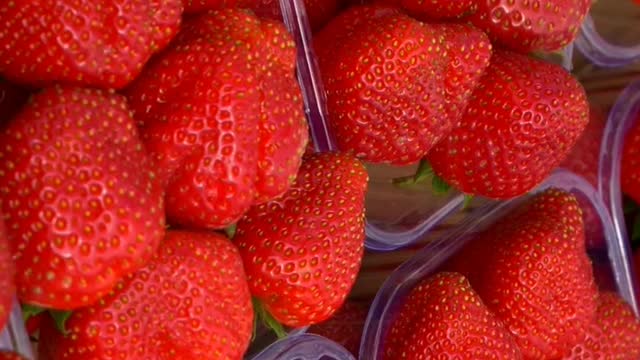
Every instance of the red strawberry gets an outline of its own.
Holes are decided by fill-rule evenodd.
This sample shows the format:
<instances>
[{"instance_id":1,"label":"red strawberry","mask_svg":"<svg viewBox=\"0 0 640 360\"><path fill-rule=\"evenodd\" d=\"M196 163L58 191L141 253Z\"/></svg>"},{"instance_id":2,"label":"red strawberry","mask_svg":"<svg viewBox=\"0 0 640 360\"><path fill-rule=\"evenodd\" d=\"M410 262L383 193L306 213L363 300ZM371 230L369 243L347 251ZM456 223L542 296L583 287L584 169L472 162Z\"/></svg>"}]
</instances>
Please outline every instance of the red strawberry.
<instances>
[{"instance_id":1,"label":"red strawberry","mask_svg":"<svg viewBox=\"0 0 640 360\"><path fill-rule=\"evenodd\" d=\"M634 360L640 358L640 321L633 313L629 305L614 292L600 293L596 318L591 325L588 330L586 339L574 348L571 355L565 359L579 360L604 359L623 359Z\"/></svg>"},{"instance_id":2,"label":"red strawberry","mask_svg":"<svg viewBox=\"0 0 640 360\"><path fill-rule=\"evenodd\" d=\"M182 0L184 7L184 12L188 14L198 13L203 12L209 10L217 10L225 8L231 8L236 6L237 0Z\"/></svg>"},{"instance_id":3,"label":"red strawberry","mask_svg":"<svg viewBox=\"0 0 640 360\"><path fill-rule=\"evenodd\" d=\"M159 250L148 264L130 277L118 283L114 291L93 305L73 312L65 325L68 332L66 336L60 333L49 316L43 320L41 331L40 357L50 360L74 358L91 359L126 359L130 360L167 359L241 359L248 346L252 330L253 313L250 295L241 261L236 248L224 237L212 232L169 231Z\"/></svg>"},{"instance_id":4,"label":"red strawberry","mask_svg":"<svg viewBox=\"0 0 640 360\"><path fill-rule=\"evenodd\" d=\"M295 177L308 136L300 89L295 79L295 47L283 25L269 21L261 22L247 10L229 9L204 14L186 23L173 45L153 62L126 92L140 124L145 144L161 170L160 177L166 185L167 216L171 222L197 227L224 228L238 220L251 205L268 200L286 191Z\"/></svg>"},{"instance_id":5,"label":"red strawberry","mask_svg":"<svg viewBox=\"0 0 640 360\"><path fill-rule=\"evenodd\" d=\"M53 87L36 94L0 135L0 186L0 201L5 217L9 241L16 261L18 294L22 302L60 309L70 309L91 304L110 290L119 279L143 266L155 250L164 233L164 209L161 189L138 135L124 98L111 92L67 87Z\"/></svg>"},{"instance_id":6,"label":"red strawberry","mask_svg":"<svg viewBox=\"0 0 640 360\"><path fill-rule=\"evenodd\" d=\"M596 188L598 185L598 170L600 155L600 147L603 136L607 118L605 113L596 107L590 106L589 111L590 116L589 121L582 135L578 140L567 157L562 163L561 166L583 177Z\"/></svg>"},{"instance_id":7,"label":"red strawberry","mask_svg":"<svg viewBox=\"0 0 640 360\"><path fill-rule=\"evenodd\" d=\"M587 330L594 317L596 309L597 291L589 259L585 250L584 229L580 208L574 196L559 190L551 189L536 196L480 234L454 258L449 268L468 276L471 284L488 306L513 334L525 358L532 359L556 359L568 355L573 347L585 338Z\"/></svg>"},{"instance_id":8,"label":"red strawberry","mask_svg":"<svg viewBox=\"0 0 640 360\"><path fill-rule=\"evenodd\" d=\"M446 66L445 85L447 104L445 108L446 115L452 125L459 122L472 94L490 62L492 51L491 44L485 33L470 25L464 24L441 24L433 25L437 32L443 34L449 62Z\"/></svg>"},{"instance_id":9,"label":"red strawberry","mask_svg":"<svg viewBox=\"0 0 640 360\"><path fill-rule=\"evenodd\" d=\"M584 19L590 8L592 0L555 0L543 2L537 1L487 0L478 0L476 4L476 12L469 18L473 23L486 32L496 43L521 52L542 51L551 52L562 48L572 42L576 37Z\"/></svg>"},{"instance_id":10,"label":"red strawberry","mask_svg":"<svg viewBox=\"0 0 640 360\"><path fill-rule=\"evenodd\" d=\"M326 91L330 124L340 149L370 162L402 165L417 162L441 138L452 125L444 114L445 100L444 68L448 63L444 42L444 35L434 27L417 21L393 9L374 5L352 7L334 19L316 35L314 44Z\"/></svg>"},{"instance_id":11,"label":"red strawberry","mask_svg":"<svg viewBox=\"0 0 640 360\"><path fill-rule=\"evenodd\" d=\"M457 0L453 1L449 0L380 0L381 3L392 4L402 7L407 13L416 18L423 20L431 20L456 19L464 17L476 11L478 0Z\"/></svg>"},{"instance_id":12,"label":"red strawberry","mask_svg":"<svg viewBox=\"0 0 640 360\"><path fill-rule=\"evenodd\" d=\"M0 126L12 118L15 114L26 101L28 97L28 93L27 91L8 81L0 78Z\"/></svg>"},{"instance_id":13,"label":"red strawberry","mask_svg":"<svg viewBox=\"0 0 640 360\"><path fill-rule=\"evenodd\" d=\"M168 44L180 26L182 10L182 0L135 0L131 1L109 0L78 1L73 0L23 0L4 2L0 6L0 23L4 25L0 31L0 72L9 79L21 83L40 85L56 82L70 82L108 88L123 88L138 75L149 58Z\"/></svg>"},{"instance_id":14,"label":"red strawberry","mask_svg":"<svg viewBox=\"0 0 640 360\"><path fill-rule=\"evenodd\" d=\"M449 359L522 359L521 354L512 336L487 308L480 297L474 291L465 277L459 274L446 272L434 275L420 282L410 293L402 305L396 318L393 322L385 340L384 359L430 359L434 358Z\"/></svg>"},{"instance_id":15,"label":"red strawberry","mask_svg":"<svg viewBox=\"0 0 640 360\"><path fill-rule=\"evenodd\" d=\"M2 213L0 211L0 331L3 329L8 319L13 303L16 290L14 279L15 273L15 267L12 258Z\"/></svg>"},{"instance_id":16,"label":"red strawberry","mask_svg":"<svg viewBox=\"0 0 640 360\"><path fill-rule=\"evenodd\" d=\"M0 351L0 360L26 360L21 355L14 352L6 351Z\"/></svg>"},{"instance_id":17,"label":"red strawberry","mask_svg":"<svg viewBox=\"0 0 640 360\"><path fill-rule=\"evenodd\" d=\"M275 319L287 326L298 327L322 322L331 316L343 303L355 281L360 265L364 247L364 199L368 178L365 168L356 159L344 154L324 153L311 155L305 158L295 183L287 193L271 202L254 207L238 222L235 240L244 262L252 294L260 300Z\"/></svg>"},{"instance_id":18,"label":"red strawberry","mask_svg":"<svg viewBox=\"0 0 640 360\"><path fill-rule=\"evenodd\" d=\"M341 345L355 356L358 356L361 339L368 311L368 304L347 300L340 309L327 320L309 328L308 332L326 337Z\"/></svg>"},{"instance_id":19,"label":"red strawberry","mask_svg":"<svg viewBox=\"0 0 640 360\"><path fill-rule=\"evenodd\" d=\"M453 186L466 193L499 199L511 198L525 193L537 185L564 160L588 122L588 106L584 89L575 79L558 66L512 52L495 51L491 63L472 96L462 119L446 137L434 147L427 157L435 173Z\"/></svg>"},{"instance_id":20,"label":"red strawberry","mask_svg":"<svg viewBox=\"0 0 640 360\"><path fill-rule=\"evenodd\" d=\"M640 115L638 119L626 135L622 157L621 168L621 183L622 191L628 196L633 199L636 203L640 203Z\"/></svg>"}]
</instances>

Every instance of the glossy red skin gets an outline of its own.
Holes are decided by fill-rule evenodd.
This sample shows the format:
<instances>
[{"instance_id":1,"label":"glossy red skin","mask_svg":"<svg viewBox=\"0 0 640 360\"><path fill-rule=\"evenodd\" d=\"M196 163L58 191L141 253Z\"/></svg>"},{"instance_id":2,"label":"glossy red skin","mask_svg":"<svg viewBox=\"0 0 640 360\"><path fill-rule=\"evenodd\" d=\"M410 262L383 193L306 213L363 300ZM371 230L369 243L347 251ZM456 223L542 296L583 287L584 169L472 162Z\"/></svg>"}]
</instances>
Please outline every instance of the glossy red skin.
<instances>
[{"instance_id":1,"label":"glossy red skin","mask_svg":"<svg viewBox=\"0 0 640 360\"><path fill-rule=\"evenodd\" d=\"M321 322L327 319L341 307L354 283L360 267L364 248L364 198L367 187L368 176L363 165L353 157L340 153L322 153L305 157L296 181L288 192L271 202L254 207L238 222L234 240L243 259L252 295L260 300L275 319L289 327L300 327Z\"/></svg>"},{"instance_id":2,"label":"glossy red skin","mask_svg":"<svg viewBox=\"0 0 640 360\"><path fill-rule=\"evenodd\" d=\"M580 344L574 347L572 354L564 359L579 360L604 359L640 359L640 322L626 302L617 294L613 292L603 292L598 299L598 308L596 318L589 328L586 339Z\"/></svg>"},{"instance_id":3,"label":"glossy red skin","mask_svg":"<svg viewBox=\"0 0 640 360\"><path fill-rule=\"evenodd\" d=\"M255 203L267 201L287 190L297 171L308 136L300 90L294 76L295 48L282 24L259 21L249 10L227 9L200 15L187 22L171 47L149 65L127 92L134 115L141 125L141 131L145 144L161 171L159 175L166 187L167 217L171 223L200 228L221 229L233 224Z\"/></svg>"},{"instance_id":4,"label":"glossy red skin","mask_svg":"<svg viewBox=\"0 0 640 360\"><path fill-rule=\"evenodd\" d=\"M484 72L489 65L492 53L492 46L486 34L469 24L435 24L434 27L436 32L444 34L445 44L448 55L449 62L446 66L445 81L446 100L445 113L451 126L443 131L447 132L461 120L470 98Z\"/></svg>"},{"instance_id":5,"label":"glossy red skin","mask_svg":"<svg viewBox=\"0 0 640 360\"><path fill-rule=\"evenodd\" d=\"M623 150L621 168L621 183L622 191L628 196L633 199L636 203L640 203L640 121L636 121L634 125L629 131L626 136Z\"/></svg>"},{"instance_id":6,"label":"glossy red skin","mask_svg":"<svg viewBox=\"0 0 640 360\"><path fill-rule=\"evenodd\" d=\"M362 335L369 308L369 304L347 300L340 309L324 322L315 325L309 328L308 332L322 336L331 340L341 345L357 358L359 353L360 344L362 339Z\"/></svg>"},{"instance_id":7,"label":"glossy red skin","mask_svg":"<svg viewBox=\"0 0 640 360\"><path fill-rule=\"evenodd\" d=\"M495 50L491 62L469 102L466 111L461 120L448 135L429 152L427 158L435 173L451 185L465 193L496 199L506 199L524 194L542 182L565 158L587 125L589 112L585 92L581 85L561 67L512 52Z\"/></svg>"},{"instance_id":8,"label":"glossy red skin","mask_svg":"<svg viewBox=\"0 0 640 360\"><path fill-rule=\"evenodd\" d=\"M212 232L169 231L159 250L148 264L130 277L118 283L114 291L92 306L75 311L66 322L66 328L70 333L66 338L55 327L50 317L46 317L42 322L40 352L41 358L51 360L74 358L73 354L83 354L82 359L124 359L128 360L169 359L196 360L241 359L248 346L252 331L253 311L250 295L241 260L236 249L227 238Z\"/></svg>"},{"instance_id":9,"label":"glossy red skin","mask_svg":"<svg viewBox=\"0 0 640 360\"><path fill-rule=\"evenodd\" d=\"M330 126L340 149L368 162L401 165L413 163L421 159L433 145L444 136L451 123L444 113L445 101L444 74L448 61L444 43L444 35L431 26L417 21L393 9L377 5L353 6L335 18L314 37L314 45L326 92Z\"/></svg>"},{"instance_id":10,"label":"glossy red skin","mask_svg":"<svg viewBox=\"0 0 640 360\"><path fill-rule=\"evenodd\" d=\"M123 88L138 75L149 58L167 45L180 28L182 9L182 0L136 0L123 2L118 0L19 0L0 4L0 23L4 24L0 32L0 74L15 82L39 86L60 82L107 88Z\"/></svg>"},{"instance_id":11,"label":"glossy red skin","mask_svg":"<svg viewBox=\"0 0 640 360\"><path fill-rule=\"evenodd\" d=\"M194 14L208 11L209 10L219 10L225 8L232 8L236 6L238 2L237 0L182 0L184 8L184 12L187 14Z\"/></svg>"},{"instance_id":12,"label":"glossy red skin","mask_svg":"<svg viewBox=\"0 0 640 360\"><path fill-rule=\"evenodd\" d=\"M527 53L535 51L551 52L562 49L576 38L583 21L590 8L592 0L555 0L546 2L534 1L488 0L477 0L476 5L476 11L468 18L471 22L487 33L494 43L523 53Z\"/></svg>"},{"instance_id":13,"label":"glossy red skin","mask_svg":"<svg viewBox=\"0 0 640 360\"><path fill-rule=\"evenodd\" d=\"M14 282L15 270L15 266L11 257L11 252L7 236L4 222L2 212L0 212L0 332L4 327L8 320L9 315L11 311L16 291L15 280Z\"/></svg>"},{"instance_id":14,"label":"glossy red skin","mask_svg":"<svg viewBox=\"0 0 640 360\"><path fill-rule=\"evenodd\" d=\"M512 333L525 359L556 359L568 355L573 347L585 338L588 328L595 316L598 294L589 258L586 253L582 215L576 198L558 189L549 189L529 200L478 235L448 264L447 269L460 272L469 277L471 284L490 309Z\"/></svg>"},{"instance_id":15,"label":"glossy red skin","mask_svg":"<svg viewBox=\"0 0 640 360\"><path fill-rule=\"evenodd\" d=\"M0 360L26 360L22 356L14 352L0 351Z\"/></svg>"},{"instance_id":16,"label":"glossy red skin","mask_svg":"<svg viewBox=\"0 0 640 360\"><path fill-rule=\"evenodd\" d=\"M457 0L453 1L449 0L377 0L377 2L401 7L411 16L424 21L455 19L459 19L475 12L477 7L477 0Z\"/></svg>"},{"instance_id":17,"label":"glossy red skin","mask_svg":"<svg viewBox=\"0 0 640 360\"><path fill-rule=\"evenodd\" d=\"M399 359L423 360L435 358L488 360L493 359L522 359L522 356L512 336L499 320L493 315L473 289L466 278L460 274L443 272L434 275L420 282L405 299L386 336L384 344L384 359L392 360Z\"/></svg>"},{"instance_id":18,"label":"glossy red skin","mask_svg":"<svg viewBox=\"0 0 640 360\"><path fill-rule=\"evenodd\" d=\"M151 161L144 149L124 97L106 91L54 86L36 94L0 135L0 160L0 182L1 205L16 266L16 277L18 296L22 302L49 308L68 309L89 305L111 290L118 280L142 267L155 251L164 234L165 227L162 189L152 168Z\"/></svg>"}]
</instances>

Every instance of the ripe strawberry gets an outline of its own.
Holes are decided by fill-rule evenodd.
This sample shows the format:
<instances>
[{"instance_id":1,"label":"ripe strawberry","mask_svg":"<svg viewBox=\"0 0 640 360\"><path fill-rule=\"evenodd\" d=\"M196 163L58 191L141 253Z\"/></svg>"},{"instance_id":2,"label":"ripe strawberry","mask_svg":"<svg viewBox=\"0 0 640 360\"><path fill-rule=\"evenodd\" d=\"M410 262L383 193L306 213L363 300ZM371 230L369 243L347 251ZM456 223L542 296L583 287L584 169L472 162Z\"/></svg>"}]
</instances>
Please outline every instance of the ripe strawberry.
<instances>
[{"instance_id":1,"label":"ripe strawberry","mask_svg":"<svg viewBox=\"0 0 640 360\"><path fill-rule=\"evenodd\" d=\"M306 156L296 180L289 192L271 202L254 207L238 222L235 241L243 258L251 292L280 323L292 327L306 326L324 321L340 308L354 283L359 269L364 247L364 199L368 178L366 171L360 162L345 154L323 153Z\"/></svg>"},{"instance_id":2,"label":"ripe strawberry","mask_svg":"<svg viewBox=\"0 0 640 360\"><path fill-rule=\"evenodd\" d=\"M28 97L28 92L14 84L4 79L0 78L0 129L4 123L10 120L26 101Z\"/></svg>"},{"instance_id":3,"label":"ripe strawberry","mask_svg":"<svg viewBox=\"0 0 640 360\"><path fill-rule=\"evenodd\" d=\"M22 83L39 85L57 82L67 82L107 88L123 88L138 75L149 58L167 45L178 30L181 20L182 0L136 0L124 2L117 0L76 1L72 0L22 0L5 2L0 5L0 23L4 25L0 31L0 72L10 80Z\"/></svg>"},{"instance_id":4,"label":"ripe strawberry","mask_svg":"<svg viewBox=\"0 0 640 360\"><path fill-rule=\"evenodd\" d=\"M4 327L10 314L16 290L14 279L15 273L15 267L12 258L3 218L1 211L0 214L0 332Z\"/></svg>"},{"instance_id":5,"label":"ripe strawberry","mask_svg":"<svg viewBox=\"0 0 640 360\"><path fill-rule=\"evenodd\" d=\"M384 359L430 359L434 358L469 359L522 359L521 354L512 336L500 321L496 319L470 285L468 280L460 274L443 272L436 274L420 282L410 293L402 305L396 318L393 322L385 340Z\"/></svg>"},{"instance_id":6,"label":"ripe strawberry","mask_svg":"<svg viewBox=\"0 0 640 360\"><path fill-rule=\"evenodd\" d=\"M607 118L605 113L596 107L590 106L589 111L589 121L582 135L578 140L567 157L560 166L565 168L583 177L596 188L598 185L598 170L600 155L600 147L604 133Z\"/></svg>"},{"instance_id":7,"label":"ripe strawberry","mask_svg":"<svg viewBox=\"0 0 640 360\"><path fill-rule=\"evenodd\" d=\"M225 237L211 232L169 231L158 251L148 264L130 277L119 282L114 291L92 306L74 311L66 322L67 336L63 335L56 327L50 317L44 318L41 330L40 357L51 360L74 358L93 359L126 359L130 360L165 359L241 359L248 346L252 330L253 313L250 295L241 261L236 248Z\"/></svg>"},{"instance_id":8,"label":"ripe strawberry","mask_svg":"<svg viewBox=\"0 0 640 360\"><path fill-rule=\"evenodd\" d=\"M187 14L192 14L197 13L204 12L208 10L217 10L225 8L231 8L236 7L238 0L182 0L184 8L184 12Z\"/></svg>"},{"instance_id":9,"label":"ripe strawberry","mask_svg":"<svg viewBox=\"0 0 640 360\"><path fill-rule=\"evenodd\" d=\"M631 360L640 358L640 322L626 302L613 292L600 293L598 301L598 306L596 318L592 323L588 330L586 339L574 348L571 355L566 358L576 360L599 359L626 359Z\"/></svg>"},{"instance_id":10,"label":"ripe strawberry","mask_svg":"<svg viewBox=\"0 0 640 360\"><path fill-rule=\"evenodd\" d=\"M589 259L585 251L584 228L580 209L575 197L560 190L550 189L531 199L480 234L454 258L448 268L469 277L471 284L488 306L513 334L525 358L532 359L556 359L568 355L573 347L585 338L588 327L594 317L596 309L597 291Z\"/></svg>"},{"instance_id":11,"label":"ripe strawberry","mask_svg":"<svg viewBox=\"0 0 640 360\"><path fill-rule=\"evenodd\" d=\"M226 227L238 220L254 203L266 201L285 192L295 177L308 136L300 89L295 79L295 47L283 25L269 21L261 22L247 10L228 9L203 14L187 22L171 47L153 61L127 91L128 99L139 123L145 144L161 170L160 177L166 186L167 217L172 222L190 226L218 229Z\"/></svg>"},{"instance_id":12,"label":"ripe strawberry","mask_svg":"<svg viewBox=\"0 0 640 360\"><path fill-rule=\"evenodd\" d=\"M23 302L58 309L70 309L91 304L110 290L120 278L135 271L146 263L155 250L164 233L164 209L161 189L123 97L110 92L69 87L53 87L36 94L0 135L0 204L4 213L9 240L16 263L18 295Z\"/></svg>"},{"instance_id":13,"label":"ripe strawberry","mask_svg":"<svg viewBox=\"0 0 640 360\"><path fill-rule=\"evenodd\" d=\"M341 345L352 354L357 357L368 311L368 304L347 300L340 309L336 312L327 320L309 328L308 332L328 338Z\"/></svg>"},{"instance_id":14,"label":"ripe strawberry","mask_svg":"<svg viewBox=\"0 0 640 360\"><path fill-rule=\"evenodd\" d=\"M585 92L581 85L560 67L515 53L500 50L494 52L491 62L470 100L462 119L447 136L430 151L427 158L436 174L453 186L466 193L498 199L511 198L525 193L537 185L564 160L588 122L588 107Z\"/></svg>"},{"instance_id":15,"label":"ripe strawberry","mask_svg":"<svg viewBox=\"0 0 640 360\"><path fill-rule=\"evenodd\" d=\"M387 4L400 6L410 15L418 19L427 21L431 20L458 19L476 12L478 0L458 0L454 1L448 0L380 0L379 2Z\"/></svg>"},{"instance_id":16,"label":"ripe strawberry","mask_svg":"<svg viewBox=\"0 0 640 360\"><path fill-rule=\"evenodd\" d=\"M26 360L21 355L14 352L8 351L0 351L0 360Z\"/></svg>"},{"instance_id":17,"label":"ripe strawberry","mask_svg":"<svg viewBox=\"0 0 640 360\"><path fill-rule=\"evenodd\" d=\"M448 63L444 42L444 35L434 27L418 21L391 8L376 5L352 7L335 18L316 35L314 44L326 91L330 124L340 149L372 163L408 164L419 160L452 126L451 122L445 115L445 67Z\"/></svg>"},{"instance_id":18,"label":"ripe strawberry","mask_svg":"<svg viewBox=\"0 0 640 360\"><path fill-rule=\"evenodd\" d=\"M576 37L584 19L590 8L592 0L555 0L542 3L538 1L507 1L480 0L476 2L476 12L470 16L471 22L486 32L492 40L501 45L523 53L538 51L552 52L560 49L572 42Z\"/></svg>"},{"instance_id":19,"label":"ripe strawberry","mask_svg":"<svg viewBox=\"0 0 640 360\"><path fill-rule=\"evenodd\" d=\"M621 166L621 183L622 191L628 196L633 199L636 203L640 203L640 115L634 126L630 129L625 138Z\"/></svg>"}]
</instances>

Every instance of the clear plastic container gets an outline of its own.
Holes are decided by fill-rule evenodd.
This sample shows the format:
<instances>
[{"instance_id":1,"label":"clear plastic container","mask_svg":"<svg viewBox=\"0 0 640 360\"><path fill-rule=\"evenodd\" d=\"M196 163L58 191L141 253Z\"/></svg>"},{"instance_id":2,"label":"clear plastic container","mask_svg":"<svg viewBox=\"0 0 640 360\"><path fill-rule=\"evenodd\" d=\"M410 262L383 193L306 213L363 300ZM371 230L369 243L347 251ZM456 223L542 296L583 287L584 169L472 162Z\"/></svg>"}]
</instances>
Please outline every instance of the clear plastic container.
<instances>
[{"instance_id":1,"label":"clear plastic container","mask_svg":"<svg viewBox=\"0 0 640 360\"><path fill-rule=\"evenodd\" d=\"M274 343L254 357L250 360L356 360L345 348L325 338L316 335L308 334L302 334L300 335L290 336L284 339Z\"/></svg>"},{"instance_id":2,"label":"clear plastic container","mask_svg":"<svg viewBox=\"0 0 640 360\"><path fill-rule=\"evenodd\" d=\"M437 228L443 220L461 209L464 203L464 196L459 192L451 191L445 195L434 194L429 185L401 188L391 183L394 178L413 175L417 166L399 167L367 164L370 178L369 189L366 201L367 214L366 225L367 240L365 244L367 249L377 251L389 251L404 247L422 239L426 233ZM326 97L312 43L312 33L307 23L307 16L302 2L297 0L280 0L286 24L295 37L298 48L298 75L302 88L313 141L317 151L337 151L336 146L327 121ZM573 46L569 45L559 56L546 57L551 61L557 62L571 70L573 55Z\"/></svg>"},{"instance_id":3,"label":"clear plastic container","mask_svg":"<svg viewBox=\"0 0 640 360\"><path fill-rule=\"evenodd\" d=\"M35 360L34 354L30 340L25 328L24 325L21 308L16 300L14 305L7 324L0 334L0 350L9 350L20 354L27 360Z\"/></svg>"},{"instance_id":4,"label":"clear plastic container","mask_svg":"<svg viewBox=\"0 0 640 360\"><path fill-rule=\"evenodd\" d=\"M640 4L630 0L616 0L612 1L600 0L593 3L590 15L586 18L575 44L578 50L595 65L603 67L617 67L625 65L640 59L640 39L637 35L640 27Z\"/></svg>"},{"instance_id":5,"label":"clear plastic container","mask_svg":"<svg viewBox=\"0 0 640 360\"><path fill-rule=\"evenodd\" d=\"M392 322L395 314L403 299L420 280L432 274L449 258L477 233L485 229L527 198L527 196L504 202L495 202L484 206L476 211L464 221L424 248L413 257L395 270L385 282L375 297L367 318L360 350L360 359L375 360L381 358L384 337ZM628 252L622 241L618 238L605 204L597 194L597 190L582 178L564 170L559 170L535 190L532 194L550 187L560 188L573 193L580 200L585 210L594 211L601 222L602 234L607 244L605 248L590 249L589 254L594 264L594 273L601 288L617 291L632 307L637 314L638 308L633 277L629 271L629 263Z\"/></svg>"}]
</instances>

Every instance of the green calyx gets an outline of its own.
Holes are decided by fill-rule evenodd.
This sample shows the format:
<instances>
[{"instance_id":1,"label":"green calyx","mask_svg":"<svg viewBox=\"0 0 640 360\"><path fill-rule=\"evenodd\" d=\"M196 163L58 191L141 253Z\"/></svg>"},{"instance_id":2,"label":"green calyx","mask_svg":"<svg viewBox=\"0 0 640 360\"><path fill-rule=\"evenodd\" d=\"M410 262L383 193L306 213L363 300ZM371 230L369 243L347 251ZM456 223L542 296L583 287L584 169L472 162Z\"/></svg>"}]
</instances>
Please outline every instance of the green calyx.
<instances>
[{"instance_id":1,"label":"green calyx","mask_svg":"<svg viewBox=\"0 0 640 360\"><path fill-rule=\"evenodd\" d=\"M225 233L229 239L233 239L235 235L237 229L237 225L236 224L232 224L224 229Z\"/></svg>"},{"instance_id":2,"label":"green calyx","mask_svg":"<svg viewBox=\"0 0 640 360\"><path fill-rule=\"evenodd\" d=\"M255 298L252 298L254 313L253 331L252 342L254 338L255 340L258 323L261 322L267 328L273 331L279 339L285 338L287 334L282 324L279 323L266 309L260 300Z\"/></svg>"},{"instance_id":3,"label":"green calyx","mask_svg":"<svg viewBox=\"0 0 640 360\"><path fill-rule=\"evenodd\" d=\"M430 180L431 180L431 187L433 192L438 195L443 195L448 193L451 187L445 180L435 174L432 167L425 159L420 161L417 171L414 175L405 177L397 178L393 180L394 184L401 187L409 187L415 185L422 184Z\"/></svg>"},{"instance_id":4,"label":"green calyx","mask_svg":"<svg viewBox=\"0 0 640 360\"><path fill-rule=\"evenodd\" d=\"M37 316L44 312L48 312L52 319L54 320L56 327L62 334L67 335L66 322L68 320L72 313L71 311L58 310L50 309L43 308L35 305L27 304L23 304L22 309L23 319L25 322L32 317Z\"/></svg>"}]
</instances>

